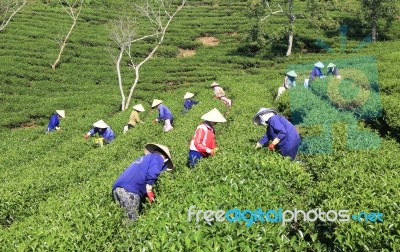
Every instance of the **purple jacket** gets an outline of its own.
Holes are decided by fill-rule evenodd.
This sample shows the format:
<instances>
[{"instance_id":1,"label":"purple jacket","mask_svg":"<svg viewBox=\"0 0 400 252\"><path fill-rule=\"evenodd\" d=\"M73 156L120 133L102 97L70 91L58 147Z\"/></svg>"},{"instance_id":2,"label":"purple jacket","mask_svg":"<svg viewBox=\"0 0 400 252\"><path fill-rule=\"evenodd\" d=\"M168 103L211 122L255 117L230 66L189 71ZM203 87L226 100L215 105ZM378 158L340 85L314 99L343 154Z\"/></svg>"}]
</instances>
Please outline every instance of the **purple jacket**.
<instances>
[{"instance_id":1,"label":"purple jacket","mask_svg":"<svg viewBox=\"0 0 400 252\"><path fill-rule=\"evenodd\" d=\"M316 67L314 67L310 74L310 79L313 80L316 78L314 77L319 77L323 76L323 73L322 73L320 68Z\"/></svg>"},{"instance_id":2,"label":"purple jacket","mask_svg":"<svg viewBox=\"0 0 400 252\"><path fill-rule=\"evenodd\" d=\"M140 157L127 167L124 172L120 175L113 185L112 190L118 187L121 187L125 189L129 192L135 193L139 195L140 197L144 197L147 193L146 188L146 184L153 185L159 177L160 173L166 169L166 165L164 165L164 161L162 157L158 154L152 153L148 154Z\"/></svg>"},{"instance_id":3,"label":"purple jacket","mask_svg":"<svg viewBox=\"0 0 400 252\"><path fill-rule=\"evenodd\" d=\"M89 132L90 132L90 135L94 135L96 133L100 134L98 135L104 138L106 143L110 143L115 137L114 133L110 127L109 127L105 129L101 129L94 127L96 128L92 128Z\"/></svg>"},{"instance_id":4,"label":"purple jacket","mask_svg":"<svg viewBox=\"0 0 400 252\"><path fill-rule=\"evenodd\" d=\"M198 104L198 102L190 99L186 99L184 103L184 108L188 110L189 110L193 107L191 106Z\"/></svg>"},{"instance_id":5,"label":"purple jacket","mask_svg":"<svg viewBox=\"0 0 400 252\"><path fill-rule=\"evenodd\" d=\"M158 108L159 112L159 117L157 118L160 122L162 120L166 120L168 119L172 121L173 121L173 116L169 109L165 106L162 104L160 104Z\"/></svg>"},{"instance_id":6,"label":"purple jacket","mask_svg":"<svg viewBox=\"0 0 400 252\"><path fill-rule=\"evenodd\" d=\"M266 133L259 141L260 144L263 145L270 141L276 139L274 138L279 138L281 141L277 144L281 152L284 156L292 149L301 143L301 139L299 134L293 124L289 122L286 118L280 115L273 115L268 121L268 125Z\"/></svg>"},{"instance_id":7,"label":"purple jacket","mask_svg":"<svg viewBox=\"0 0 400 252\"><path fill-rule=\"evenodd\" d=\"M57 126L58 128L60 123L59 118L57 113L55 114L53 114L50 119L48 126L47 131L51 131L55 129Z\"/></svg>"}]
</instances>

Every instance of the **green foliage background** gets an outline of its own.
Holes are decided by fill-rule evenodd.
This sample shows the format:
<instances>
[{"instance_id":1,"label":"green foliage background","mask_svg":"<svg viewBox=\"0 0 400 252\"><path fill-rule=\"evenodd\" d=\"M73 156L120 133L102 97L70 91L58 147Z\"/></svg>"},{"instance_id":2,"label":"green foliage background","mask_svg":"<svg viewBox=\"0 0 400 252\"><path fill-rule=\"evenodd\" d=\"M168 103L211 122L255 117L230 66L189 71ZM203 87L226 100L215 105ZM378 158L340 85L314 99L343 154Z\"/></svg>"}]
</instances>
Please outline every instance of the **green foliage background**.
<instances>
[{"instance_id":1,"label":"green foliage background","mask_svg":"<svg viewBox=\"0 0 400 252\"><path fill-rule=\"evenodd\" d=\"M131 111L119 112L120 101L115 68L109 52L114 50L107 28L110 21L125 12L124 1L91 1L84 8L69 41L58 69L53 71L50 66L57 56L59 49L55 40L65 34L71 22L64 10L53 1L31 1L0 35L0 152L1 187L0 198L0 251L19 250L60 251L69 250L102 251L142 250L147 251L303 251L400 250L399 185L400 152L399 147L399 73L395 66L400 60L399 24L384 33L389 40L373 44L353 52L360 39L366 36L357 24L356 17L344 17L351 31L345 49L341 48L338 32L313 30L311 36L306 19L296 23L296 33L309 35L311 41L321 37L339 53L329 54L322 50L308 54L298 45L296 54L288 58L265 58L261 55L243 56L238 48L242 47L252 21L246 15L247 1L201 0L189 2L173 21L163 44L155 57L144 66L132 104L142 103L147 111L141 115L146 123L123 135L122 131ZM285 116L292 117L289 92L284 93L279 102L273 102L288 65L306 64L311 71L312 62L374 55L378 65L380 95L383 113L380 118L361 121L354 125L357 115L339 110L326 99L323 88L307 92L301 88L294 89L310 106L302 119L327 123L335 114L343 120L324 130L325 136L309 144L309 148L320 149L331 139L332 154L300 154L303 164L293 163L265 150L255 151L254 145L265 129L253 125L251 119L260 107L277 107ZM175 172L162 174L156 188L157 204L145 204L139 220L131 225L125 225L123 212L111 199L111 187L114 181L131 162L143 153L143 145L149 142L158 142L170 148L176 168ZM292 223L286 226L270 223L255 223L249 228L243 223L196 223L187 221L187 210L193 204L199 209L277 209L348 209L353 212L379 211L385 214L384 223ZM219 81L234 102L233 109L226 115L228 122L217 126L217 139L220 151L215 157L204 160L192 171L186 167L188 144L202 114L216 107L223 113L227 112L223 104L212 98L212 92L208 87L212 81ZM112 126L117 136L115 142L104 148L96 148L82 137L93 122L102 118ZM170 133L163 133L160 125L150 125L156 114L149 109L153 98L162 99L176 116L175 129ZM352 150L347 140L364 135L347 133L358 131L381 135L379 148ZM61 122L62 132L44 135L48 119L55 109L65 109L67 117ZM193 92L201 103L184 116L180 114L185 92ZM196 38L211 35L219 39L218 47L203 46ZM194 57L176 57L180 48L196 50ZM134 74L126 66L123 73L125 85L131 83ZM281 28L281 16L270 19L272 30ZM138 47L137 56L143 55L151 46L145 42ZM313 135L317 130L304 128L303 136Z\"/></svg>"}]
</instances>

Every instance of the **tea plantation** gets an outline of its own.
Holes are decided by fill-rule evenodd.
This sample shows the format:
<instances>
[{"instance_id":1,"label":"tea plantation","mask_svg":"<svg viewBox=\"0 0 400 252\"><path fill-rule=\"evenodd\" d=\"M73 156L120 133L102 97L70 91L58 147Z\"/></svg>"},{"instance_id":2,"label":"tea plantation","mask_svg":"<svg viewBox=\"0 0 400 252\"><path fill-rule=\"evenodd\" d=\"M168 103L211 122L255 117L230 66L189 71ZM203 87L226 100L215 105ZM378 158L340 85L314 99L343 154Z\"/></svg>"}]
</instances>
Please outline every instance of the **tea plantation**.
<instances>
[{"instance_id":1,"label":"tea plantation","mask_svg":"<svg viewBox=\"0 0 400 252\"><path fill-rule=\"evenodd\" d=\"M349 26L347 44L343 45L338 31L314 30L306 18L295 19L295 51L291 57L243 54L245 39L254 20L245 14L248 4L246 0L190 0L173 20L162 44L154 57L141 67L141 76L131 104L142 103L147 110L140 117L146 122L123 135L122 130L127 123L131 109L120 112L120 96L115 65L109 53L116 55L118 49L109 36L109 23L123 14L131 12L122 1L86 1L57 69L50 69L60 51L56 40L66 35L72 20L57 1L32 0L17 13L0 35L0 172L0 251L350 251L400 251L400 87L399 83L400 43L399 18L395 19L392 27L381 31L381 41L360 46L360 41L369 34L360 24L356 15L348 17L348 13L332 10L333 15ZM156 204L143 204L142 213L136 222L127 225L125 214L112 199L111 188L114 181L129 164L143 153L143 146L151 141L169 146L176 170L161 175L155 188ZM246 222L188 221L188 210L193 205L198 210L261 209L349 211L350 221L307 222L302 220L285 223L255 222L248 228ZM296 163L266 149L254 150L256 142L266 131L252 123L252 116L262 107L274 107L298 126L304 141ZM228 123L216 125L216 135L219 151L214 157L201 160L193 171L186 166L189 142L203 114L215 107L225 114ZM335 62L349 83L344 87L328 78L315 81L308 90L302 84L316 61ZM117 136L112 143L102 148L95 148L92 141L84 139L84 135L94 122L101 119L110 124ZM163 133L161 125L150 124L158 114L149 108L154 98L163 100L176 117L173 132ZM298 72L298 84L274 101L286 71L292 69ZM214 81L219 82L234 103L229 112L222 102L214 99L209 85ZM49 116L57 109L66 109L66 118L61 121L61 131L45 134ZM181 114L185 92L196 93L195 100L202 101L186 114ZM383 221L353 220L352 214L376 212L383 213ZM127 88L135 77L125 57L122 66L123 81ZM150 40L135 46L135 57L141 58L152 48ZM272 30L281 28L286 16L276 15L267 20ZM336 53L319 48L312 41L323 39ZM367 73L368 83L351 83L359 77L356 72ZM200 37L215 37L216 45L204 45ZM306 11L306 1L294 1L299 11ZM182 50L190 50L192 56L180 57ZM299 41L311 41L301 45Z\"/></svg>"}]
</instances>

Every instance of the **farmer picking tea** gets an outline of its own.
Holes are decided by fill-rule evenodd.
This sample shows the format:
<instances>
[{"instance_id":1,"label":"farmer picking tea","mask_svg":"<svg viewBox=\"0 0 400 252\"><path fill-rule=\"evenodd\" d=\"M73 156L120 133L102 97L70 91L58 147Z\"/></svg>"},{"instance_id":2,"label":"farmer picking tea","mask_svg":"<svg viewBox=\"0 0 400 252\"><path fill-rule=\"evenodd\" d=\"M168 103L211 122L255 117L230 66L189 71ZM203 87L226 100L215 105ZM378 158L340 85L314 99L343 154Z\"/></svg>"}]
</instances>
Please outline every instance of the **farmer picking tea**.
<instances>
[{"instance_id":1,"label":"farmer picking tea","mask_svg":"<svg viewBox=\"0 0 400 252\"><path fill-rule=\"evenodd\" d=\"M120 207L124 208L129 219L133 221L138 217L141 199L143 199L146 195L149 199L150 203L154 202L154 196L153 187L161 172L173 168L173 165L169 149L161 144L150 143L145 146L145 155L138 158L131 164L124 171L115 182L112 188L113 199L120 204Z\"/></svg>"},{"instance_id":2,"label":"farmer picking tea","mask_svg":"<svg viewBox=\"0 0 400 252\"><path fill-rule=\"evenodd\" d=\"M65 110L56 110L56 114L55 112L50 118L50 122L49 120L48 126L46 130L46 133L48 133L55 130L58 131L61 129L60 126L60 122L61 118L65 118Z\"/></svg>"},{"instance_id":3,"label":"farmer picking tea","mask_svg":"<svg viewBox=\"0 0 400 252\"><path fill-rule=\"evenodd\" d=\"M201 158L215 155L217 150L217 146L215 142L215 130L214 128L217 123L222 123L227 121L220 112L215 108L214 109L205 114L200 118L205 121L198 126L192 139L190 143L189 158L189 165L192 169Z\"/></svg>"},{"instance_id":4,"label":"farmer picking tea","mask_svg":"<svg viewBox=\"0 0 400 252\"><path fill-rule=\"evenodd\" d=\"M291 123L284 117L280 115L274 110L270 108L261 108L254 117L253 120L254 124L259 125L263 125L267 126L267 130L264 136L257 142L256 147L257 149L260 148L268 143L268 149L273 150L278 149L282 156L290 157L293 162L297 154L299 147L301 143L301 138L294 125Z\"/></svg>"},{"instance_id":5,"label":"farmer picking tea","mask_svg":"<svg viewBox=\"0 0 400 252\"><path fill-rule=\"evenodd\" d=\"M97 145L101 147L105 144L108 144L115 138L114 133L111 128L111 127L106 124L103 120L99 120L93 124L93 128L87 133L84 135L85 139L87 139L92 136L93 136L97 133L99 137L94 140Z\"/></svg>"},{"instance_id":6,"label":"farmer picking tea","mask_svg":"<svg viewBox=\"0 0 400 252\"><path fill-rule=\"evenodd\" d=\"M159 112L159 116L153 122L155 125L157 122L164 121L164 123L163 130L166 132L170 131L173 129L172 125L174 118L171 112L167 107L162 104L163 101L162 100L154 99L152 105L152 109L157 108Z\"/></svg>"},{"instance_id":7,"label":"farmer picking tea","mask_svg":"<svg viewBox=\"0 0 400 252\"><path fill-rule=\"evenodd\" d=\"M192 93L187 92L184 96L184 109L182 111L183 114L187 113L192 107L194 105L198 104L199 102L192 99L192 97L195 95Z\"/></svg>"},{"instance_id":8,"label":"farmer picking tea","mask_svg":"<svg viewBox=\"0 0 400 252\"><path fill-rule=\"evenodd\" d=\"M217 99L222 100L225 104L226 105L230 108L232 105L232 101L225 96L225 92L224 91L218 82L213 82L210 87L213 88L214 93L214 97Z\"/></svg>"},{"instance_id":9,"label":"farmer picking tea","mask_svg":"<svg viewBox=\"0 0 400 252\"><path fill-rule=\"evenodd\" d=\"M297 75L294 70L287 72L283 82L283 84L278 90L278 94L276 98L276 101L285 90L291 87L297 86L296 85L296 79Z\"/></svg>"},{"instance_id":10,"label":"farmer picking tea","mask_svg":"<svg viewBox=\"0 0 400 252\"><path fill-rule=\"evenodd\" d=\"M332 75L334 78L341 79L341 77L337 68L335 64L331 63L329 63L327 67L327 76Z\"/></svg>"},{"instance_id":11,"label":"farmer picking tea","mask_svg":"<svg viewBox=\"0 0 400 252\"><path fill-rule=\"evenodd\" d=\"M125 133L130 129L135 127L137 123L144 123L144 122L140 120L139 113L139 112L143 112L145 111L144 107L140 104L136 104L138 105L133 106L133 110L130 115L128 125L124 126L124 133Z\"/></svg>"},{"instance_id":12,"label":"farmer picking tea","mask_svg":"<svg viewBox=\"0 0 400 252\"><path fill-rule=\"evenodd\" d=\"M318 62L314 64L314 68L312 70L310 74L310 81L314 81L316 77L322 78L326 78L325 77L322 72L322 68L324 68L324 64L322 62Z\"/></svg>"}]
</instances>

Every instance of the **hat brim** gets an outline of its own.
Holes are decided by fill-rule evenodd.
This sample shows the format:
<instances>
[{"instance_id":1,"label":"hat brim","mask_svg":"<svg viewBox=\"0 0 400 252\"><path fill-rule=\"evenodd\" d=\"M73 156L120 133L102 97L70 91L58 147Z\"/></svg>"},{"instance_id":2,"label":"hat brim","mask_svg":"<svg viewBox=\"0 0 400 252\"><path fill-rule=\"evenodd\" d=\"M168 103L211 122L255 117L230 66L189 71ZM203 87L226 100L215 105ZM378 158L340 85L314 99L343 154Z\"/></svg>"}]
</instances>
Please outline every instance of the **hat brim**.
<instances>
[{"instance_id":1,"label":"hat brim","mask_svg":"<svg viewBox=\"0 0 400 252\"><path fill-rule=\"evenodd\" d=\"M156 150L158 149L159 150L168 157L167 166L168 169L173 169L174 166L172 161L170 153L167 147L162 145L153 143L148 143L150 144L146 144L145 147L146 150L152 153Z\"/></svg>"},{"instance_id":2,"label":"hat brim","mask_svg":"<svg viewBox=\"0 0 400 252\"><path fill-rule=\"evenodd\" d=\"M194 97L194 95L190 95L188 96L184 96L184 99L189 99L193 97Z\"/></svg>"},{"instance_id":3,"label":"hat brim","mask_svg":"<svg viewBox=\"0 0 400 252\"><path fill-rule=\"evenodd\" d=\"M261 125L260 116L261 116L268 113L274 113L276 116L278 113L278 112L272 109L268 109L267 107L267 109L260 111L253 117L253 120L254 124L259 125Z\"/></svg>"}]
</instances>

